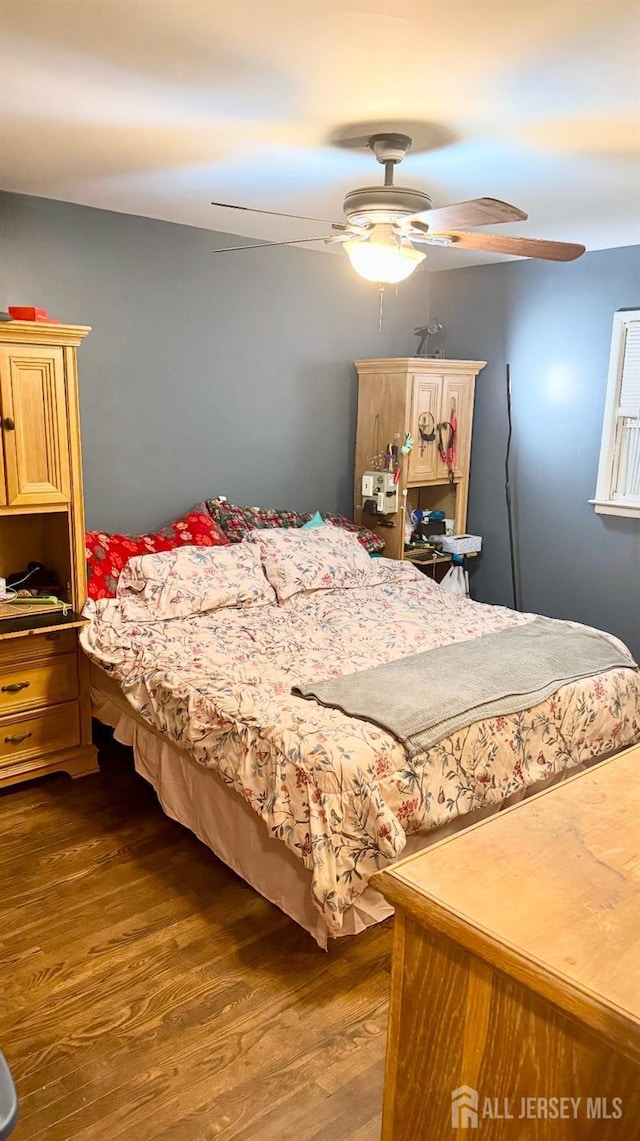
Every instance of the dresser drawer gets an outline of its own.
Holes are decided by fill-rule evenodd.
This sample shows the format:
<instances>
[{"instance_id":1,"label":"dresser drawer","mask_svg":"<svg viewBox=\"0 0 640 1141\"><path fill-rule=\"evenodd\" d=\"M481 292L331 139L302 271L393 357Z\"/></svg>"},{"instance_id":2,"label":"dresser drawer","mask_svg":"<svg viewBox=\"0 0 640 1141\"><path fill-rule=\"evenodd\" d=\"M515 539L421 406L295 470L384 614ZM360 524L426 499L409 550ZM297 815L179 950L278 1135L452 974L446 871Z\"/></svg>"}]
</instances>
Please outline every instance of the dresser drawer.
<instances>
[{"instance_id":1,"label":"dresser drawer","mask_svg":"<svg viewBox=\"0 0 640 1141\"><path fill-rule=\"evenodd\" d=\"M31 662L45 658L49 658L76 650L77 640L77 629L53 629L40 633L0 639L0 670L13 667L17 662Z\"/></svg>"},{"instance_id":2,"label":"dresser drawer","mask_svg":"<svg viewBox=\"0 0 640 1141\"><path fill-rule=\"evenodd\" d=\"M0 721L0 766L16 760L48 754L80 744L80 727L79 706L76 701L44 710L36 714L25 714L15 717L3 717Z\"/></svg>"},{"instance_id":3,"label":"dresser drawer","mask_svg":"<svg viewBox=\"0 0 640 1141\"><path fill-rule=\"evenodd\" d=\"M55 656L48 660L44 659L31 664L18 665L8 668L0 664L0 717L24 710L34 709L70 700L78 694L78 665L76 653Z\"/></svg>"}]
</instances>

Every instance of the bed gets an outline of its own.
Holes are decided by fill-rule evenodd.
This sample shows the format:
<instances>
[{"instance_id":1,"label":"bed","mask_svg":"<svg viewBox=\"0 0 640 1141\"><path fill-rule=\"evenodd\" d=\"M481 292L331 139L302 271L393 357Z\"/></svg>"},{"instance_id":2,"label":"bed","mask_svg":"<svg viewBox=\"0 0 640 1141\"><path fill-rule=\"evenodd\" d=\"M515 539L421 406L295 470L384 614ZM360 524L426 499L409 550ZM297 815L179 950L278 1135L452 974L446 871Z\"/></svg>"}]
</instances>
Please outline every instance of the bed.
<instances>
[{"instance_id":1,"label":"bed","mask_svg":"<svg viewBox=\"0 0 640 1141\"><path fill-rule=\"evenodd\" d=\"M132 558L123 570L116 598L89 603L83 645L91 660L94 715L114 728L118 739L133 747L136 767L155 786L164 811L188 827L240 875L326 946L329 938L356 933L390 915L390 908L367 883L375 872L419 848L640 739L640 688L637 669L623 646L618 666L564 685L533 707L469 724L416 756L409 756L400 741L378 725L292 694L293 687L312 678L338 678L409 656L526 625L535 617L449 595L409 564L369 558L351 536L326 536L318 530L313 538L282 531L214 551L191 548Z\"/></svg>"}]
</instances>

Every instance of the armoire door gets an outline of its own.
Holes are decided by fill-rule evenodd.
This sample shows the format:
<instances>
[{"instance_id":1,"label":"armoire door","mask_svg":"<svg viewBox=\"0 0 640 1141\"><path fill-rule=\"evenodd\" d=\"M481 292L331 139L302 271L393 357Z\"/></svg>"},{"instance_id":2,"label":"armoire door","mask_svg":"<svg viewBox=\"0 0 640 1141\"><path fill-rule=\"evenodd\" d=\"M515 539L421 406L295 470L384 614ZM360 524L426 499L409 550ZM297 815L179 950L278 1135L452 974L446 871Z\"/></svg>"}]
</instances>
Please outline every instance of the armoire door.
<instances>
[{"instance_id":1,"label":"armoire door","mask_svg":"<svg viewBox=\"0 0 640 1141\"><path fill-rule=\"evenodd\" d=\"M454 416L457 423L456 442L456 456L453 469L455 478L459 478L468 473L472 420L474 379L470 376L445 376L443 380L441 401L439 415L441 424L449 424ZM437 470L438 478L448 478L449 474L447 464L437 454ZM445 427L442 432L445 444L449 436L449 430Z\"/></svg>"},{"instance_id":2,"label":"armoire door","mask_svg":"<svg viewBox=\"0 0 640 1141\"><path fill-rule=\"evenodd\" d=\"M61 347L35 346L0 348L0 407L6 488L6 504L12 506L65 504L70 501L70 480L69 447L65 401L64 360Z\"/></svg>"},{"instance_id":3,"label":"armoire door","mask_svg":"<svg viewBox=\"0 0 640 1141\"><path fill-rule=\"evenodd\" d=\"M411 422L411 433L413 437L413 447L409 457L407 476L407 483L416 485L438 478L438 456L436 438L436 428L440 409L443 380L442 376L416 377L413 381Z\"/></svg>"}]
</instances>

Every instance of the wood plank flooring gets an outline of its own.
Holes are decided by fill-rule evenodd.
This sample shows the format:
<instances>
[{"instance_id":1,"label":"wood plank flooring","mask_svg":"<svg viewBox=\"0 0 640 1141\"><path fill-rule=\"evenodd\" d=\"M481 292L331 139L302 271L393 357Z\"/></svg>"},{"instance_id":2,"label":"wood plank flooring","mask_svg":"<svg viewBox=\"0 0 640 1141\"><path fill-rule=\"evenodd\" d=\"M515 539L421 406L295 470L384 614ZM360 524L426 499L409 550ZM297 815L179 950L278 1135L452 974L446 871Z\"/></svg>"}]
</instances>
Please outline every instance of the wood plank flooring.
<instances>
[{"instance_id":1,"label":"wood plank flooring","mask_svg":"<svg viewBox=\"0 0 640 1141\"><path fill-rule=\"evenodd\" d=\"M11 1141L99 1141L104 1138L132 1141L321 1141L379 1141L392 921L320 951L310 937L233 874L187 831L164 816L150 787L134 773L129 753L105 736L101 749L101 773L72 782L65 776L50 777L0 793L0 1047L9 1061L17 1086L22 1116Z\"/></svg>"}]
</instances>

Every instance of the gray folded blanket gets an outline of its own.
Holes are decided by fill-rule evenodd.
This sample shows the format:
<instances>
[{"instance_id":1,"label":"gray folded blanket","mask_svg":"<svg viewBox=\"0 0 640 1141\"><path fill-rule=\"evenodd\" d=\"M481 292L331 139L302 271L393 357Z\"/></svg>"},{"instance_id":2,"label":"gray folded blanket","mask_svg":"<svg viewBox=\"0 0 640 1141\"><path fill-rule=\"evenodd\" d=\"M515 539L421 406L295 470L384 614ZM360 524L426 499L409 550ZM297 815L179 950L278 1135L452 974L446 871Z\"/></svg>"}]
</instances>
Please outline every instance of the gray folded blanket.
<instances>
[{"instance_id":1,"label":"gray folded blanket","mask_svg":"<svg viewBox=\"0 0 640 1141\"><path fill-rule=\"evenodd\" d=\"M311 699L382 727L399 739L411 757L477 721L531 708L563 685L615 668L638 668L636 664L605 635L591 628L576 628L565 622L539 617L528 623L468 641L444 646L341 677L300 684L291 689L295 695Z\"/></svg>"}]
</instances>

